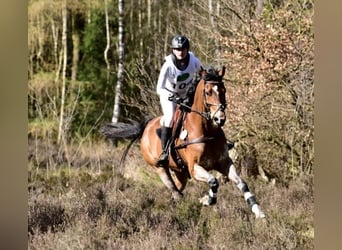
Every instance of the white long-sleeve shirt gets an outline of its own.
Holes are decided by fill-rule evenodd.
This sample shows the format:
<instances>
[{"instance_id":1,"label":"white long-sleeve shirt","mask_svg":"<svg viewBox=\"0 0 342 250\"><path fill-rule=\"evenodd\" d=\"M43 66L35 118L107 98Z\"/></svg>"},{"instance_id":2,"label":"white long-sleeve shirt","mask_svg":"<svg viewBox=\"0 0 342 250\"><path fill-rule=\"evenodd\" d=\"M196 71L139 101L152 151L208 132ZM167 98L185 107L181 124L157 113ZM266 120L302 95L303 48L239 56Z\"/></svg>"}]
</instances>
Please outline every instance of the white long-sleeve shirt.
<instances>
[{"instance_id":1,"label":"white long-sleeve shirt","mask_svg":"<svg viewBox=\"0 0 342 250\"><path fill-rule=\"evenodd\" d=\"M192 80L194 73L198 72L201 66L200 60L191 52L189 52L189 57L190 55L188 66L183 70L179 70L174 64L172 60L172 56L171 54L165 57L165 61L162 67L158 78L157 87L156 91L159 96L162 92L166 90L170 93L177 93L180 97L185 98L186 91L189 84Z\"/></svg>"},{"instance_id":2,"label":"white long-sleeve shirt","mask_svg":"<svg viewBox=\"0 0 342 250\"><path fill-rule=\"evenodd\" d=\"M157 85L157 93L160 97L160 101L163 113L163 115L160 121L160 125L168 127L172 127L173 122L173 118L176 108L176 104L168 99L171 96L176 93L182 98L186 97L187 90L191 83L193 78L194 74L198 72L202 66L200 60L191 52L189 52L189 61L187 67L183 70L178 69L174 63L172 59L172 54L165 57L165 61L161 69L158 80Z\"/></svg>"}]
</instances>

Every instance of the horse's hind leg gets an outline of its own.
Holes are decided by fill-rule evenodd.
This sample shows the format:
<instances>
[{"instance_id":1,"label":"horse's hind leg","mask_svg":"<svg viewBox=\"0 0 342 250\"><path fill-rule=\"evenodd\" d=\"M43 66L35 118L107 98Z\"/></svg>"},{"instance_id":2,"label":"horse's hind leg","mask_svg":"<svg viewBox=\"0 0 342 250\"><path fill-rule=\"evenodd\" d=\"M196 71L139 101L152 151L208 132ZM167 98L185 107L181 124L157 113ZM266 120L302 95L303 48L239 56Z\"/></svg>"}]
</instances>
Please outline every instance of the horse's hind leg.
<instances>
[{"instance_id":1,"label":"horse's hind leg","mask_svg":"<svg viewBox=\"0 0 342 250\"><path fill-rule=\"evenodd\" d=\"M265 216L259 205L256 200L255 196L251 193L246 182L238 175L235 167L232 163L229 167L228 178L234 182L237 186L240 191L244 193L244 198L250 207L253 213L255 214L256 218L264 218Z\"/></svg>"},{"instance_id":2,"label":"horse's hind leg","mask_svg":"<svg viewBox=\"0 0 342 250\"><path fill-rule=\"evenodd\" d=\"M179 191L174 182L171 176L169 169L164 167L156 167L156 171L162 181L167 188L171 191L173 199L178 200L181 198L182 198L183 194Z\"/></svg>"},{"instance_id":3,"label":"horse's hind leg","mask_svg":"<svg viewBox=\"0 0 342 250\"><path fill-rule=\"evenodd\" d=\"M173 179L176 186L179 191L182 192L184 189L187 183L189 176L187 172L185 171L180 172L176 171L173 171L172 174Z\"/></svg>"}]
</instances>

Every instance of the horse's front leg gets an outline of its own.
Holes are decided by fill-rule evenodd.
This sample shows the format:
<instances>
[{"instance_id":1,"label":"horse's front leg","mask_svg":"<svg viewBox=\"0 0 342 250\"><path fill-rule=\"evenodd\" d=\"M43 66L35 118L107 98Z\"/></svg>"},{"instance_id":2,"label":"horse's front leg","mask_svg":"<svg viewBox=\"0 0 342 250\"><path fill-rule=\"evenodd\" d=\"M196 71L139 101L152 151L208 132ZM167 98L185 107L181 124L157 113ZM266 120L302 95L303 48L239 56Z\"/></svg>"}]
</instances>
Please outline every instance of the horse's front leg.
<instances>
[{"instance_id":1,"label":"horse's front leg","mask_svg":"<svg viewBox=\"0 0 342 250\"><path fill-rule=\"evenodd\" d=\"M217 200L217 195L219 184L218 180L206 170L201 166L197 164L194 164L193 170L191 172L192 177L196 180L208 183L209 187L210 187L208 195L206 195L200 199L200 202L204 205L212 205L216 204Z\"/></svg>"},{"instance_id":2,"label":"horse's front leg","mask_svg":"<svg viewBox=\"0 0 342 250\"><path fill-rule=\"evenodd\" d=\"M235 166L232 163L229 168L228 177L231 180L235 183L240 191L243 192L244 198L250 207L253 213L255 214L256 218L264 218L265 216L264 212L261 209L259 205L256 200L255 196L251 193L247 184L237 173Z\"/></svg>"}]
</instances>

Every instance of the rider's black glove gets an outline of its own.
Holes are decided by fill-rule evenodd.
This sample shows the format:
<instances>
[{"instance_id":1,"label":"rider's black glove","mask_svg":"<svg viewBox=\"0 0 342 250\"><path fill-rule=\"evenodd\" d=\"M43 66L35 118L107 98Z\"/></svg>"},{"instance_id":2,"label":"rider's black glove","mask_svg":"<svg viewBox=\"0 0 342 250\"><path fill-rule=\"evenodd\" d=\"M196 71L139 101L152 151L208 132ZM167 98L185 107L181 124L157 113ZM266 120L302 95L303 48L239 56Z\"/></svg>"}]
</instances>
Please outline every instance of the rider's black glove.
<instances>
[{"instance_id":1,"label":"rider's black glove","mask_svg":"<svg viewBox=\"0 0 342 250\"><path fill-rule=\"evenodd\" d=\"M181 109L186 112L190 112L191 110L191 106L192 104L189 98L190 97L188 97L184 99L181 106Z\"/></svg>"},{"instance_id":2,"label":"rider's black glove","mask_svg":"<svg viewBox=\"0 0 342 250\"><path fill-rule=\"evenodd\" d=\"M174 96L170 96L168 99L168 100L176 103L179 104L183 102L183 100L180 96L176 95L172 95Z\"/></svg>"}]
</instances>

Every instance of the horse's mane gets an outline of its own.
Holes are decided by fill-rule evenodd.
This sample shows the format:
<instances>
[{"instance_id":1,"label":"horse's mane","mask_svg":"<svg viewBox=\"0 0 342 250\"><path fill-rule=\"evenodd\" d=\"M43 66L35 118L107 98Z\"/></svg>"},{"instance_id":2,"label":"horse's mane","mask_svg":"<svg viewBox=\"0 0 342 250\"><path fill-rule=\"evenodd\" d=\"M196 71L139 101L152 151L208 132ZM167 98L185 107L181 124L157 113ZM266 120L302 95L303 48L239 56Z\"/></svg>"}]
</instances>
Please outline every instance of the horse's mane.
<instances>
[{"instance_id":1,"label":"horse's mane","mask_svg":"<svg viewBox=\"0 0 342 250\"><path fill-rule=\"evenodd\" d=\"M222 76L219 75L219 70L215 69L215 67L211 65L208 65L203 68L205 72L206 73L202 74L202 79L206 81L222 81Z\"/></svg>"}]
</instances>

